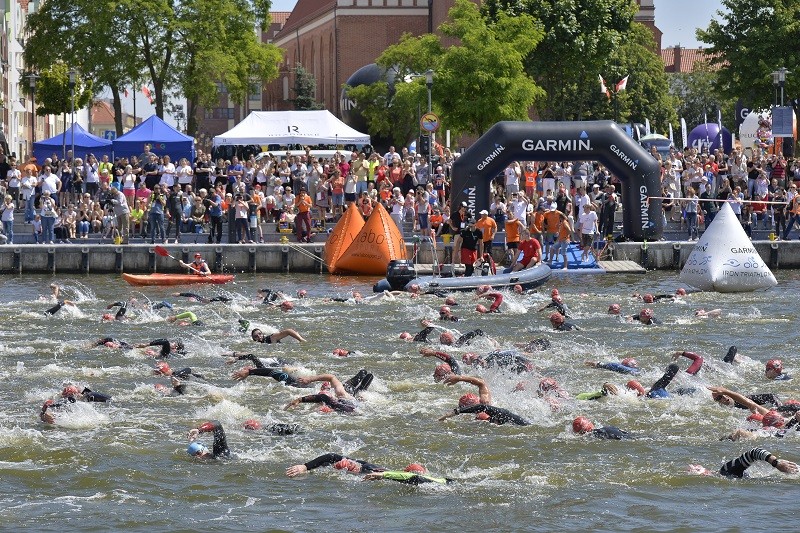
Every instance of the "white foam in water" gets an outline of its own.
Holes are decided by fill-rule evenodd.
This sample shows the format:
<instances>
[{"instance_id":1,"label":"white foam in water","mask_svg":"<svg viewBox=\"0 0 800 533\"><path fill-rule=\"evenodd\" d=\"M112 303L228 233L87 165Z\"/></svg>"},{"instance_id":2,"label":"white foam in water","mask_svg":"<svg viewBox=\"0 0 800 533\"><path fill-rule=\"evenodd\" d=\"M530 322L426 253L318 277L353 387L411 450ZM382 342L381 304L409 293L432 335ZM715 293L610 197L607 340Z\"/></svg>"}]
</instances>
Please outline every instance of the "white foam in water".
<instances>
[{"instance_id":1,"label":"white foam in water","mask_svg":"<svg viewBox=\"0 0 800 533\"><path fill-rule=\"evenodd\" d=\"M773 287L778 284L773 274L761 258L733 212L729 204L723 203L722 207L691 253L680 275L680 281L702 290L730 293L747 292Z\"/></svg>"}]
</instances>

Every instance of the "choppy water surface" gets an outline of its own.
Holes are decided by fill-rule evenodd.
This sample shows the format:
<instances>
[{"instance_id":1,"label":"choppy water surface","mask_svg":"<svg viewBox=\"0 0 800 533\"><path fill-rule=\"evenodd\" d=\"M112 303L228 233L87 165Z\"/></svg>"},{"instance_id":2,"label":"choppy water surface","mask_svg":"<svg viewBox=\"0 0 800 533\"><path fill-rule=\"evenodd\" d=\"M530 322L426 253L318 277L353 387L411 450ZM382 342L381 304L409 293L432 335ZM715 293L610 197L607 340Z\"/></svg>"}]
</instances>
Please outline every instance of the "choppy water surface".
<instances>
[{"instance_id":1,"label":"choppy water surface","mask_svg":"<svg viewBox=\"0 0 800 533\"><path fill-rule=\"evenodd\" d=\"M1 278L0 344L3 415L0 419L0 519L3 529L104 531L108 530L467 531L529 530L750 531L795 527L799 477L782 475L764 463L751 468L752 478L740 482L687 475L689 462L714 467L757 444L800 463L800 432L783 439L763 437L751 442L719 442L718 437L746 424L744 411L715 406L708 394L646 402L627 394L594 402L565 401L557 413L530 391L511 392L521 377L494 370L472 370L490 383L495 403L531 420L530 427L495 426L462 416L438 423L437 417L452 409L468 387L436 385L431 378L434 361L418 356L419 345L398 340L400 331L418 332L421 317L435 318L441 299L433 297L358 305L325 301L323 297L346 296L353 287L367 294L373 280L314 276L240 275L235 283L222 288L235 302L203 305L169 295L176 288L130 288L118 276ZM721 384L746 392L778 392L783 398L800 397L797 324L800 276L782 272L776 290L744 295L692 294L683 302L652 305L664 325L652 328L623 323L605 314L609 303L620 302L628 314L644 307L629 296L634 292L671 293L679 286L675 273L651 273L644 276L578 276L551 280L538 295L507 298L502 315L478 316L471 296L459 295L460 331L481 327L502 346L539 336L549 336L554 349L534 357L545 375L556 377L570 394L595 390L606 380L623 387L628 377L582 366L583 361L635 357L646 370L640 381L647 387L661 375L675 350L693 350L706 356L706 366L696 378L681 372L672 386ZM263 377L236 383L222 355L230 349L289 358L308 373L331 372L346 379L363 367L377 375L356 415L323 414L308 404L286 413L282 407L299 392ZM388 481L372 482L325 467L293 480L284 476L285 468L331 451L399 469L416 460L434 473L458 479L455 485L411 487ZM141 349L128 351L89 347L89 341L108 335L133 343L164 337L184 339L189 355L170 362L174 368L189 366L207 376L213 385L192 385L184 397L163 397L153 387L167 380L152 375L153 361ZM185 454L187 430L212 417L223 422L235 459L200 463ZM108 303L132 296L141 301L171 301L177 310L193 310L207 324L201 327L181 327L165 322L166 312L129 310L132 321L107 324L99 320ZM50 427L38 421L38 407L59 392L65 380L113 395L111 404L79 404ZM641 438L618 443L571 436L569 422L579 414L635 432ZM269 332L294 326L310 342L260 346L235 329L240 317ZM583 332L553 333L542 307L558 286ZM292 292L305 287L312 296L287 314L255 302L255 291L263 286ZM241 429L246 418L302 424L302 434L281 437ZM79 307L47 318L49 283L56 281ZM795 381L767 382L763 376L763 363L772 356L781 357ZM720 361L730 344L737 345L746 362L734 368ZM723 308L722 319L695 319L694 308ZM337 347L363 352L345 359L330 354ZM221 289L197 286L194 290L210 297ZM489 351L489 344L477 345L471 351Z\"/></svg>"}]
</instances>

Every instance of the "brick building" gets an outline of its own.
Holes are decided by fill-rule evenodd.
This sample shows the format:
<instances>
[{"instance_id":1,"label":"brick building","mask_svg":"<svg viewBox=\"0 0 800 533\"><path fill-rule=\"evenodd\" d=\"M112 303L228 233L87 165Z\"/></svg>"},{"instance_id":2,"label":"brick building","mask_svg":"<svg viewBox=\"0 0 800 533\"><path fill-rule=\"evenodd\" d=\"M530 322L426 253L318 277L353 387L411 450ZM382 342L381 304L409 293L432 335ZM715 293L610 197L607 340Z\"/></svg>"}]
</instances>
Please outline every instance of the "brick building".
<instances>
[{"instance_id":1,"label":"brick building","mask_svg":"<svg viewBox=\"0 0 800 533\"><path fill-rule=\"evenodd\" d=\"M293 12L272 12L273 24L262 36L263 41L273 43L285 51L285 62L281 65L278 78L264 87L261 94L253 95L246 106L236 105L229 101L223 87L219 107L203 110L200 117L201 131L197 134L201 145L208 139L233 127L252 109L275 110L286 110L294 108L290 101L294 84L293 69L299 64L313 75L317 84L316 99L337 116L341 116L340 88L356 70L373 62L390 45L396 43L404 33L419 35L434 31L444 21L455 0L298 0ZM636 0L639 7L635 20L650 28L660 51L662 32L655 26L655 6L653 0Z\"/></svg>"}]
</instances>

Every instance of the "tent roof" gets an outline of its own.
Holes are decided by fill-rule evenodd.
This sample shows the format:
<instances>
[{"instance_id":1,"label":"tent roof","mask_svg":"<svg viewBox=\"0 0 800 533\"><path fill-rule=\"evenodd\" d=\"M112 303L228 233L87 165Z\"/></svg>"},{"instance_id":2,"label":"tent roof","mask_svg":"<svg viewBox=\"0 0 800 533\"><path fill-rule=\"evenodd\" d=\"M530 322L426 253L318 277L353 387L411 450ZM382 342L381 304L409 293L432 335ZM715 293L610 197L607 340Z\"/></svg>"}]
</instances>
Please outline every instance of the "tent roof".
<instances>
[{"instance_id":1,"label":"tent roof","mask_svg":"<svg viewBox=\"0 0 800 533\"><path fill-rule=\"evenodd\" d=\"M134 142L139 143L155 141L167 142L194 141L193 137L183 134L157 116L153 115L114 141L115 145L121 142Z\"/></svg>"},{"instance_id":2,"label":"tent roof","mask_svg":"<svg viewBox=\"0 0 800 533\"><path fill-rule=\"evenodd\" d=\"M273 144L309 144L370 143L369 135L361 133L347 125L326 110L319 111L278 111L272 112L254 111L236 126L227 132L214 137L214 146L225 145Z\"/></svg>"},{"instance_id":3,"label":"tent roof","mask_svg":"<svg viewBox=\"0 0 800 533\"><path fill-rule=\"evenodd\" d=\"M111 147L112 142L92 134L88 132L77 123L73 123L72 126L63 133L41 141L37 141L34 145L35 148L57 147L61 148L65 141L68 148L73 144L82 148L90 148ZM74 144L73 141L73 134L74 136Z\"/></svg>"},{"instance_id":4,"label":"tent roof","mask_svg":"<svg viewBox=\"0 0 800 533\"><path fill-rule=\"evenodd\" d=\"M663 135L654 133L650 133L652 134L646 135L644 136L639 139L640 141L644 141L669 140L669 138Z\"/></svg>"}]
</instances>

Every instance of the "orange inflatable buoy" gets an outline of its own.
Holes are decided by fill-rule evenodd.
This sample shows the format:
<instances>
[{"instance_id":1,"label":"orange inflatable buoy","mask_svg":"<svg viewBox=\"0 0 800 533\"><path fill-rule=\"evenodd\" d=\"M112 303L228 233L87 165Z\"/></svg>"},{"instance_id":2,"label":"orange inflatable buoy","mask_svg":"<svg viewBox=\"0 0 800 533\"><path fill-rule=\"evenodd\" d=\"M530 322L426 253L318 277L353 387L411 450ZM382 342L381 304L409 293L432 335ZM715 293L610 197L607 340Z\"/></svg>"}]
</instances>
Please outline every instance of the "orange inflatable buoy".
<instances>
[{"instance_id":1,"label":"orange inflatable buoy","mask_svg":"<svg viewBox=\"0 0 800 533\"><path fill-rule=\"evenodd\" d=\"M350 246L359 234L365 223L363 218L353 202L338 222L329 235L325 246L323 259L330 273L336 273L336 265L341 256Z\"/></svg>"},{"instance_id":2,"label":"orange inflatable buoy","mask_svg":"<svg viewBox=\"0 0 800 533\"><path fill-rule=\"evenodd\" d=\"M385 275L388 265L391 260L406 258L406 247L401 231L382 205L378 204L359 233L345 252L341 254L334 266L334 273L340 273L345 272L368 275Z\"/></svg>"}]
</instances>

